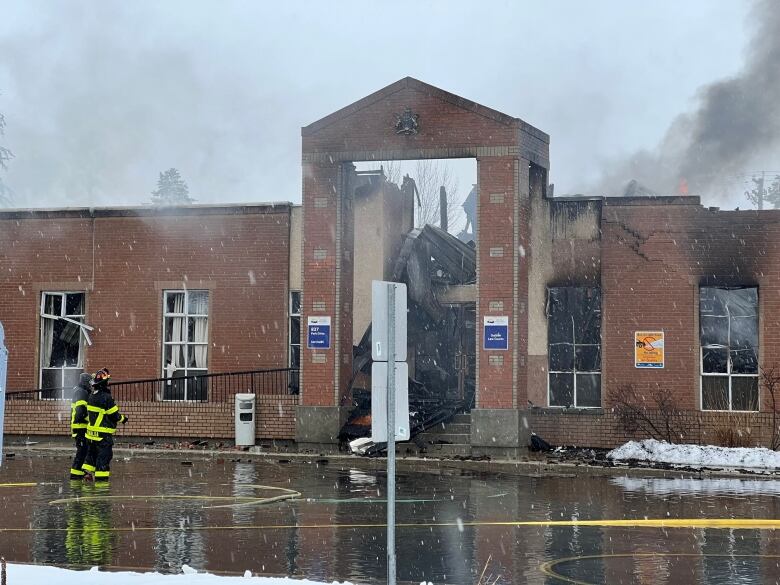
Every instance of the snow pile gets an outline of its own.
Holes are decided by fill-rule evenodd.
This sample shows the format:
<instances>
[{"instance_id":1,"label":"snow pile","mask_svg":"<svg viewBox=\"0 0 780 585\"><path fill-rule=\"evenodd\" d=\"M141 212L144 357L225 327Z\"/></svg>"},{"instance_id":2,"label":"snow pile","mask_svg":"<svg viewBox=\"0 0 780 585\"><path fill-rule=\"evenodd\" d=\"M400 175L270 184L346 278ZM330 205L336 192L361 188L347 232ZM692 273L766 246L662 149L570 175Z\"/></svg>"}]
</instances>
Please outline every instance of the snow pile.
<instances>
[{"instance_id":1,"label":"snow pile","mask_svg":"<svg viewBox=\"0 0 780 585\"><path fill-rule=\"evenodd\" d=\"M733 448L679 444L670 444L666 442L649 439L641 441L630 441L608 453L606 458L616 461L636 460L657 463L694 467L723 468L756 468L764 470L775 470L780 469L780 453L764 448Z\"/></svg>"},{"instance_id":2,"label":"snow pile","mask_svg":"<svg viewBox=\"0 0 780 585\"><path fill-rule=\"evenodd\" d=\"M36 585L49 585L55 581L58 585L115 585L175 585L179 584L212 585L321 585L320 582L287 578L257 577L246 576L242 577L227 577L204 573L198 573L193 569L185 565L181 575L164 575L157 573L113 572L107 573L94 568L88 571L75 571L48 566L15 564L8 564L8 583L13 584ZM346 582L342 585L351 585Z\"/></svg>"}]
</instances>

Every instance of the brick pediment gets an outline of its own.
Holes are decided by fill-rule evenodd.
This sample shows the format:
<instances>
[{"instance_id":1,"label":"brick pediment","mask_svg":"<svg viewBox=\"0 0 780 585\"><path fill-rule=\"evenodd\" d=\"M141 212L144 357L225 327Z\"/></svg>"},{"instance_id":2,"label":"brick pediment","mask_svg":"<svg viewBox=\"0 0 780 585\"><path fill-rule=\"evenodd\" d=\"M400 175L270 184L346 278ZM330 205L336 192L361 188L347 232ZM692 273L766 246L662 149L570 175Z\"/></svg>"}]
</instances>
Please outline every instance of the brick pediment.
<instances>
[{"instance_id":1,"label":"brick pediment","mask_svg":"<svg viewBox=\"0 0 780 585\"><path fill-rule=\"evenodd\" d=\"M532 139L546 144L550 141L547 135L519 119L440 89L410 77L406 77L343 108L307 126L302 129L304 155L319 153L344 153L336 158L359 160L361 152L367 160L392 155L386 158L412 158L478 156L486 149L499 149L493 155L516 154L520 143ZM417 123L416 132L405 133L397 128L396 124L406 111L415 116Z\"/></svg>"}]
</instances>

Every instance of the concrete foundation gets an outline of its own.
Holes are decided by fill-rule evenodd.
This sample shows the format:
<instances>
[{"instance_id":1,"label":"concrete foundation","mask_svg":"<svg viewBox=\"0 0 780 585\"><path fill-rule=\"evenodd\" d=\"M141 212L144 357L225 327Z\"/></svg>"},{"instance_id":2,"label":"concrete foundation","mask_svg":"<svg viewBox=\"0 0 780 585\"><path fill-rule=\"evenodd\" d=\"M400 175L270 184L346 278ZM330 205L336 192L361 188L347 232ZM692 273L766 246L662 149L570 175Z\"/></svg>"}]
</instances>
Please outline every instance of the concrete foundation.
<instances>
[{"instance_id":1,"label":"concrete foundation","mask_svg":"<svg viewBox=\"0 0 780 585\"><path fill-rule=\"evenodd\" d=\"M471 413L471 446L472 456L478 457L487 455L492 458L515 459L527 454L530 434L526 426L522 424L521 413L518 409L473 409Z\"/></svg>"},{"instance_id":2,"label":"concrete foundation","mask_svg":"<svg viewBox=\"0 0 780 585\"><path fill-rule=\"evenodd\" d=\"M299 405L297 409L296 424L296 441L299 452L338 452L338 435L344 421L346 410L340 407L304 406Z\"/></svg>"}]
</instances>

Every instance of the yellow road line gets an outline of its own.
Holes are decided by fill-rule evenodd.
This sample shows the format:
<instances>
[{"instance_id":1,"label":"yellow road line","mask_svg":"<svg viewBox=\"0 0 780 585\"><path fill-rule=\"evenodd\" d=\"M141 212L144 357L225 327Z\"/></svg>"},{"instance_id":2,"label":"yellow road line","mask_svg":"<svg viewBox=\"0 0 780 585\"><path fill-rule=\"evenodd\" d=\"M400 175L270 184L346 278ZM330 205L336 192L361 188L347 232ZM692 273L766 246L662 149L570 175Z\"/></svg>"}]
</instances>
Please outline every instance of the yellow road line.
<instances>
[{"instance_id":1,"label":"yellow road line","mask_svg":"<svg viewBox=\"0 0 780 585\"><path fill-rule=\"evenodd\" d=\"M409 529L422 528L481 527L575 527L660 528L683 528L694 529L698 528L771 530L780 529L780 519L743 519L695 518L693 519L581 520L565 521L491 521L420 523L397 523L396 527ZM386 528L386 523L354 523L350 524L242 525L191 526L183 528L179 526L148 526L95 528L96 531L118 532L153 531L240 531L263 530L373 529ZM0 528L0 532L53 532L66 531L67 528Z\"/></svg>"},{"instance_id":2,"label":"yellow road line","mask_svg":"<svg viewBox=\"0 0 780 585\"><path fill-rule=\"evenodd\" d=\"M553 568L561 564L572 562L587 560L618 558L686 557L697 558L709 557L724 558L763 558L780 559L780 555L764 554L693 553L675 553L655 552L653 553L618 553L595 555L585 555L560 558L545 562L539 565L539 569L542 574L557 579L566 583L577 585L599 585L596 583L578 580L556 572Z\"/></svg>"}]
</instances>

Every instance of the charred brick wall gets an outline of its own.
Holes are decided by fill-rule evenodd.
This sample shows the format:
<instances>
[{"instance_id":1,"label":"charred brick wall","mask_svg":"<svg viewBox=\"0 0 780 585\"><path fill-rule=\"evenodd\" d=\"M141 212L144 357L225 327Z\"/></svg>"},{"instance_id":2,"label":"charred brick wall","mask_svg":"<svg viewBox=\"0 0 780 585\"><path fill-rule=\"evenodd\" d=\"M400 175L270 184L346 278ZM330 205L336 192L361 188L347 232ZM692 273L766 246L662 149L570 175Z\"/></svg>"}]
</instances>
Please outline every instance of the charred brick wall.
<instances>
[{"instance_id":1,"label":"charred brick wall","mask_svg":"<svg viewBox=\"0 0 780 585\"><path fill-rule=\"evenodd\" d=\"M9 350L8 387L12 389L37 388L41 291L78 291L86 293L86 322L96 328L92 335L94 345L86 349L85 366L90 371L109 366L115 380L154 378L161 376L162 297L165 289L205 289L209 290L208 369L211 373L279 367L287 365L287 302L289 270L290 208L288 204L212 208L208 207L161 210L83 210L52 212L41 211L0 213L0 299L0 320L4 323Z\"/></svg>"},{"instance_id":2,"label":"charred brick wall","mask_svg":"<svg viewBox=\"0 0 780 585\"><path fill-rule=\"evenodd\" d=\"M602 301L602 408L592 411L533 409L526 412L529 428L552 443L597 447L613 447L631 438L648 438L623 432L612 410L618 389L629 384L651 404L656 391L671 391L688 431L685 441L711 443L721 442L729 428L745 436L748 444L769 446L772 438L772 403L764 388L759 388L760 413L730 413L701 411L700 392L699 293L700 286L757 286L759 291L759 364L763 369L780 366L780 354L780 211L723 211L702 207L696 197L620 198L603 200L600 241ZM665 363L663 369L637 369L634 364L634 332L638 330L662 330L665 334ZM583 285L592 280L580 278L574 269L573 277L563 282Z\"/></svg>"},{"instance_id":3,"label":"charred brick wall","mask_svg":"<svg viewBox=\"0 0 780 585\"><path fill-rule=\"evenodd\" d=\"M234 436L234 408L232 403L129 402L120 405L121 412L129 417L128 425L120 426L117 436L121 437L179 437L183 439L221 439L232 440ZM46 435L70 435L70 401L40 400L9 400L6 405L5 434L23 436ZM295 412L299 397L287 395L259 395L256 402L257 439L293 440L295 435Z\"/></svg>"}]
</instances>

